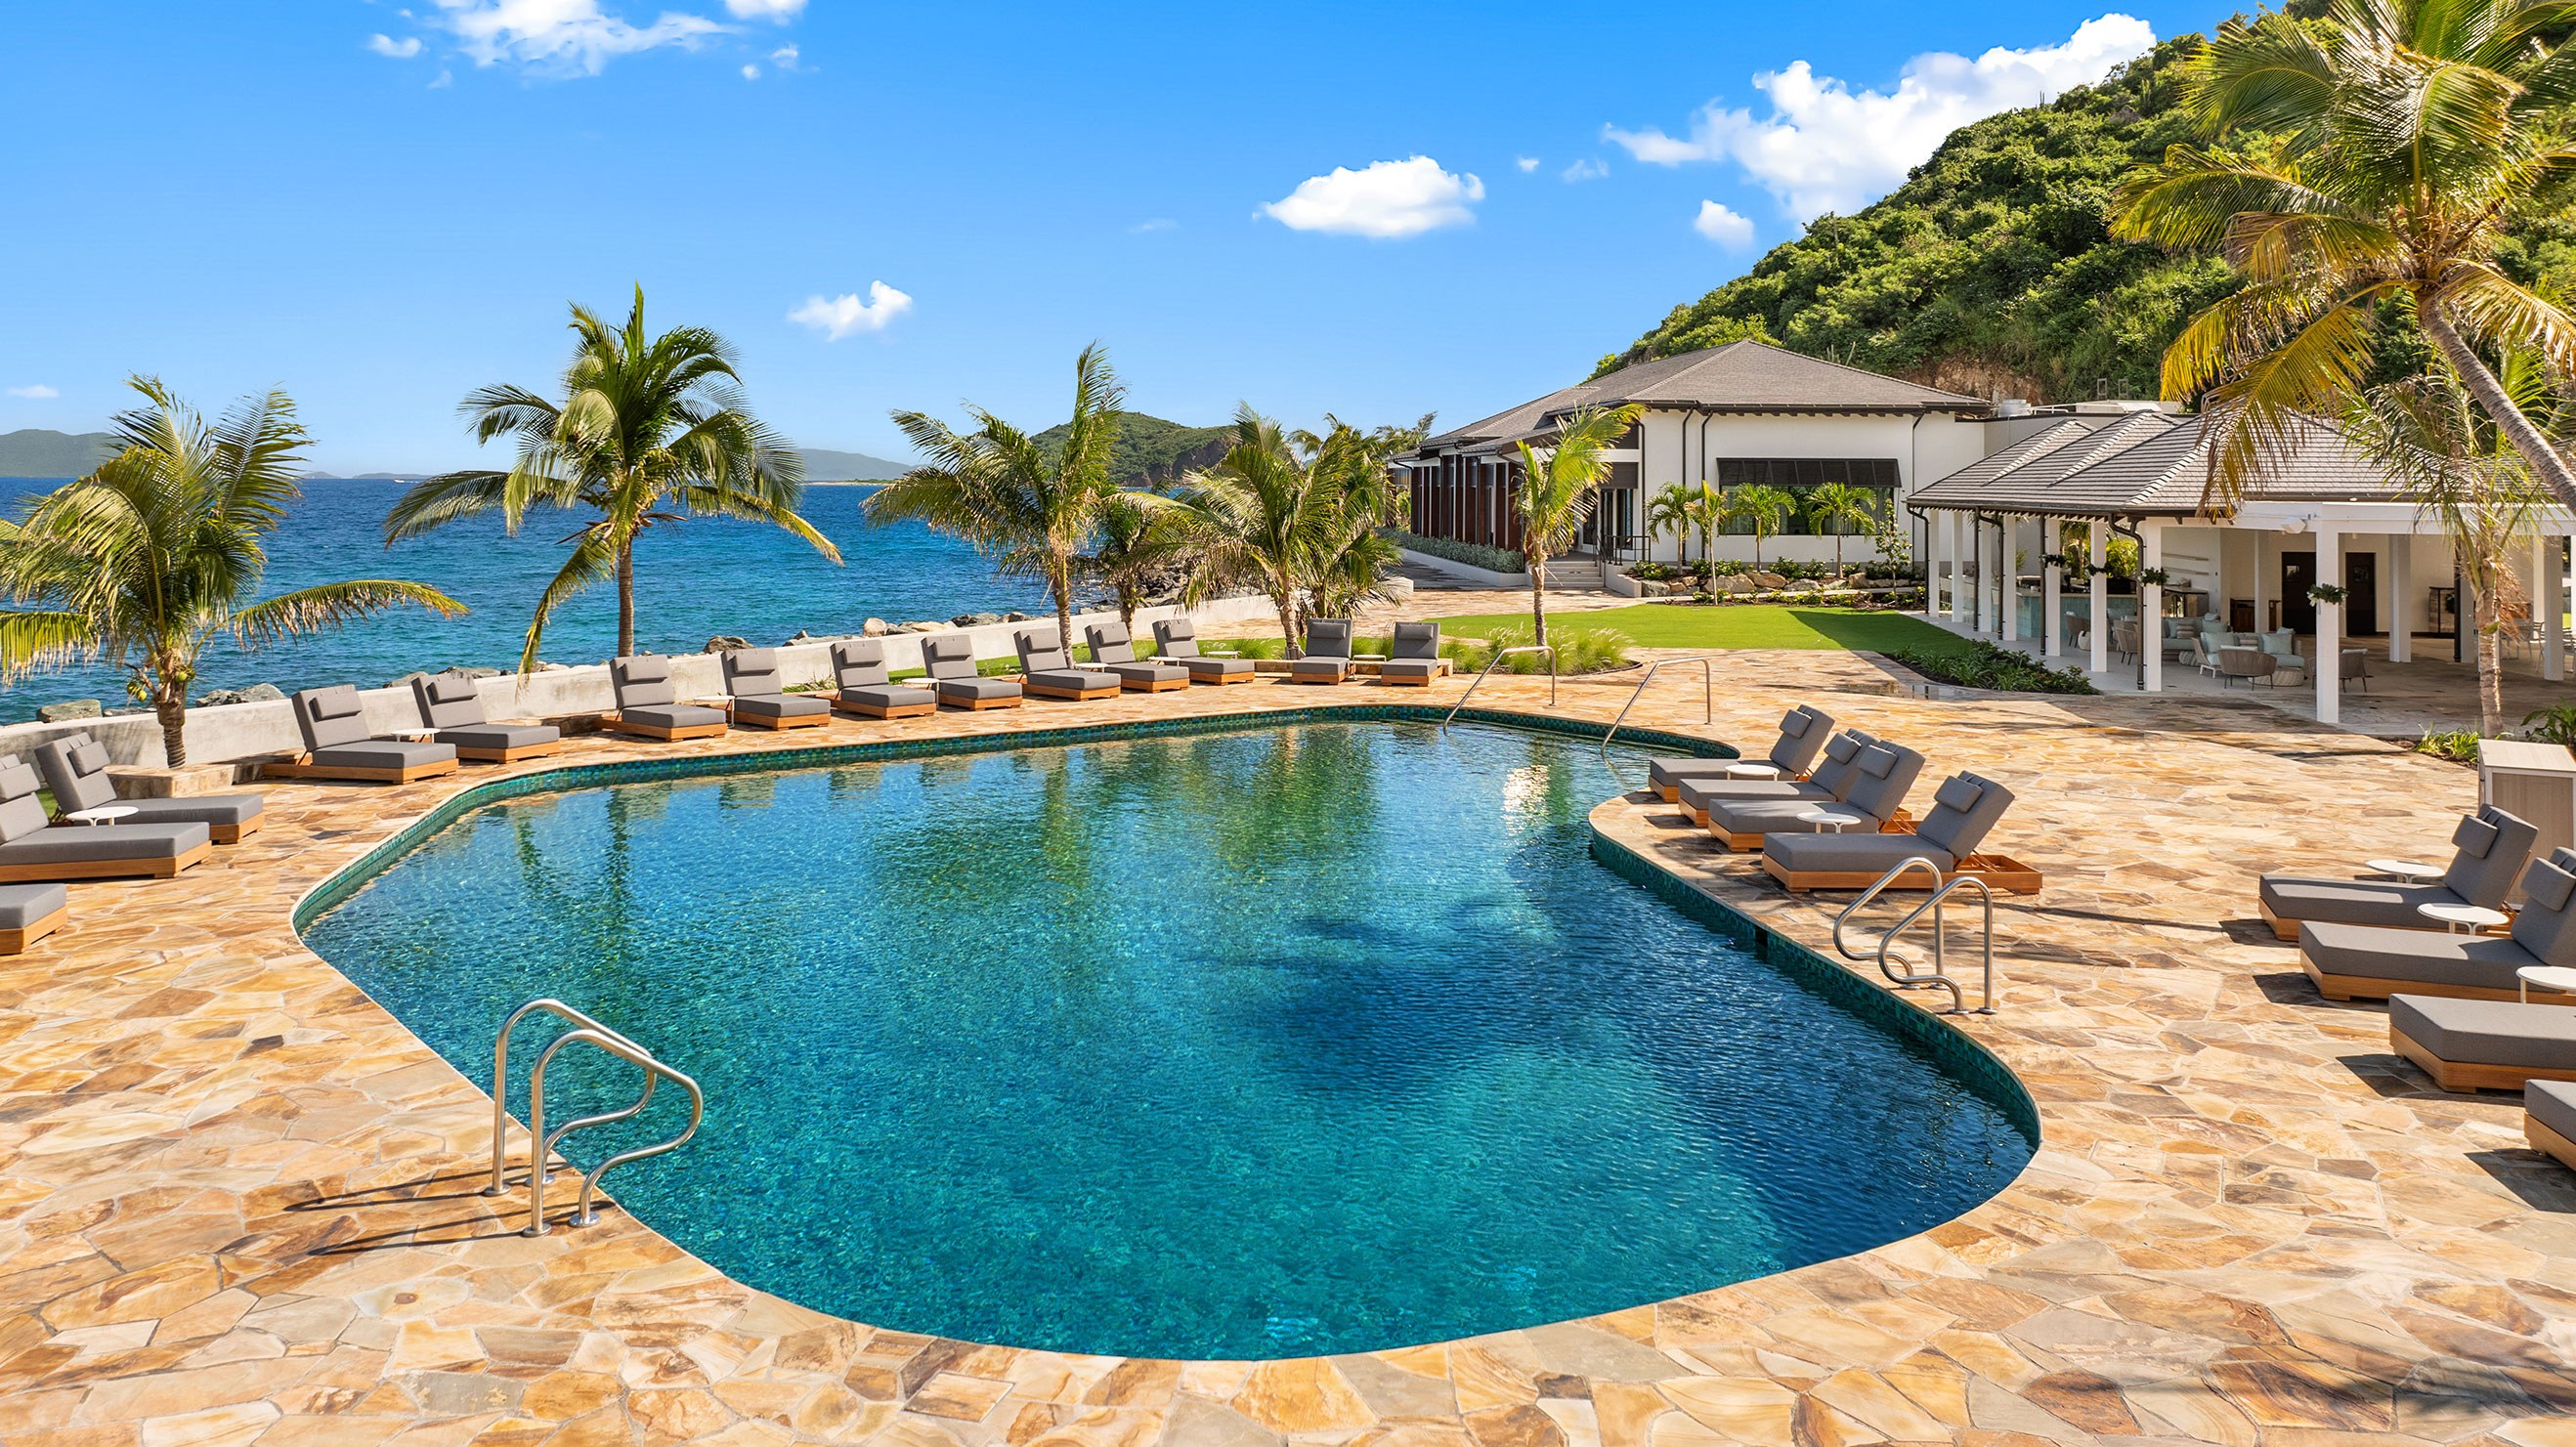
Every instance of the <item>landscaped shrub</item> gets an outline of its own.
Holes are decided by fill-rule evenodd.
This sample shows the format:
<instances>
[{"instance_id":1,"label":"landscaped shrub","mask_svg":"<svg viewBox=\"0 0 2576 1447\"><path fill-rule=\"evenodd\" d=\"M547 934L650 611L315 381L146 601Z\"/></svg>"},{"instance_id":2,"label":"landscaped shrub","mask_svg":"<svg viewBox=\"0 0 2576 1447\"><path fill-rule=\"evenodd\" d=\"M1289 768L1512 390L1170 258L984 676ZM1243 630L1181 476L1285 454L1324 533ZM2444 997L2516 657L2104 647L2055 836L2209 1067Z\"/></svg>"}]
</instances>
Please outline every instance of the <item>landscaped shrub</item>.
<instances>
[{"instance_id":1,"label":"landscaped shrub","mask_svg":"<svg viewBox=\"0 0 2576 1447\"><path fill-rule=\"evenodd\" d=\"M1625 666L1634 640L1613 629L1578 627L1559 621L1551 624L1549 643L1556 650L1556 671L1561 675L1598 672ZM1463 640L1444 640L1442 651L1462 673L1483 671L1496 649L1529 646L1535 633L1530 625L1518 622L1492 626L1482 644ZM1506 658L1496 671L1520 674L1543 674L1549 671L1547 655L1526 652Z\"/></svg>"},{"instance_id":2,"label":"landscaped shrub","mask_svg":"<svg viewBox=\"0 0 2576 1447\"><path fill-rule=\"evenodd\" d=\"M1521 573L1527 570L1526 559L1519 553L1489 546L1421 536L1399 529L1385 528L1380 533L1401 548L1477 568L1500 573Z\"/></svg>"},{"instance_id":3,"label":"landscaped shrub","mask_svg":"<svg viewBox=\"0 0 2576 1447\"><path fill-rule=\"evenodd\" d=\"M2086 695L2099 693L2078 668L2053 669L2026 655L1979 640L1964 649L1907 649L1888 655L1920 673L1943 682L1990 690Z\"/></svg>"},{"instance_id":4,"label":"landscaped shrub","mask_svg":"<svg viewBox=\"0 0 2576 1447\"><path fill-rule=\"evenodd\" d=\"M2478 753L2479 735L2475 729L2431 730L2424 733L2416 745L2416 751L2454 762L2475 762Z\"/></svg>"}]
</instances>

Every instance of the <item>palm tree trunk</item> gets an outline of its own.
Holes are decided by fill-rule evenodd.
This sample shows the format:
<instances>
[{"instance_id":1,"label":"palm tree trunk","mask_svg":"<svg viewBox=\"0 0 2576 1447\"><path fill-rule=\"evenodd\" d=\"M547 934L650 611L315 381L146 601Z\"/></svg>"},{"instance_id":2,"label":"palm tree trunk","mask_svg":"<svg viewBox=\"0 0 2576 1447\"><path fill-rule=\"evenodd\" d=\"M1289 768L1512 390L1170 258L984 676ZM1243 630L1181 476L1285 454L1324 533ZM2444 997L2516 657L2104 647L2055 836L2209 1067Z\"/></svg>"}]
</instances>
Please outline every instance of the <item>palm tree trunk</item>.
<instances>
[{"instance_id":1,"label":"palm tree trunk","mask_svg":"<svg viewBox=\"0 0 2576 1447\"><path fill-rule=\"evenodd\" d=\"M2456 329L2440 304L2420 305L2417 313L2423 328L2482 409L2486 411L2543 484L2562 505L2576 509L2576 474L2543 434L2516 405L2489 368Z\"/></svg>"},{"instance_id":2,"label":"palm tree trunk","mask_svg":"<svg viewBox=\"0 0 2576 1447\"><path fill-rule=\"evenodd\" d=\"M1543 600L1545 561L1545 555L1533 553L1529 557L1534 633L1534 643L1543 646L1547 644L1547 626Z\"/></svg>"},{"instance_id":3,"label":"palm tree trunk","mask_svg":"<svg viewBox=\"0 0 2576 1447\"><path fill-rule=\"evenodd\" d=\"M2477 662L2481 737L2501 737L2503 730L2500 643L2502 603L2501 588L2475 588L2474 592L2477 635Z\"/></svg>"},{"instance_id":4,"label":"palm tree trunk","mask_svg":"<svg viewBox=\"0 0 2576 1447\"><path fill-rule=\"evenodd\" d=\"M174 688L156 675L153 705L163 736L167 764L174 767L184 765L187 761L184 733L187 703L184 690Z\"/></svg>"},{"instance_id":5,"label":"palm tree trunk","mask_svg":"<svg viewBox=\"0 0 2576 1447\"><path fill-rule=\"evenodd\" d=\"M1274 595L1274 603L1283 632L1283 655L1291 660L1302 657L1296 627L1293 605L1285 595Z\"/></svg>"},{"instance_id":6,"label":"palm tree trunk","mask_svg":"<svg viewBox=\"0 0 2576 1447\"><path fill-rule=\"evenodd\" d=\"M618 598L618 631L617 656L628 657L635 655L635 623L634 578L632 544L631 539L620 544L617 557L615 579Z\"/></svg>"},{"instance_id":7,"label":"palm tree trunk","mask_svg":"<svg viewBox=\"0 0 2576 1447\"><path fill-rule=\"evenodd\" d=\"M1059 626L1060 645L1069 666L1074 658L1074 643L1071 628L1071 579L1069 566L1064 565L1065 560L1059 559L1059 566L1052 570L1049 580L1049 588Z\"/></svg>"}]
</instances>

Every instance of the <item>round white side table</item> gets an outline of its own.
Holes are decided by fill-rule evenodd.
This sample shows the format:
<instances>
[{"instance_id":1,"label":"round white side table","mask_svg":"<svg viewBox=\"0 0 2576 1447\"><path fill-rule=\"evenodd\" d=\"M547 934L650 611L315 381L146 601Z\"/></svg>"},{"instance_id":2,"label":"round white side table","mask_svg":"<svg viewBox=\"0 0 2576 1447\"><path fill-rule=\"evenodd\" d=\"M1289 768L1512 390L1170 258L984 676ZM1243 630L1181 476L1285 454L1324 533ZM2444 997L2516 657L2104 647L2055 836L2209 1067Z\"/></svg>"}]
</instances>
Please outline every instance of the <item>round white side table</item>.
<instances>
[{"instance_id":1,"label":"round white side table","mask_svg":"<svg viewBox=\"0 0 2576 1447\"><path fill-rule=\"evenodd\" d=\"M1852 826L1868 822L1870 816L1851 810L1818 807L1802 811L1796 816L1799 820L1817 825L1832 832L1840 833Z\"/></svg>"},{"instance_id":2,"label":"round white side table","mask_svg":"<svg viewBox=\"0 0 2576 1447\"><path fill-rule=\"evenodd\" d=\"M2548 991L2576 994L2576 968L2545 966L2528 966L2517 969L2518 992L2522 1001L2528 1004L2530 988L2537 986Z\"/></svg>"},{"instance_id":3,"label":"round white side table","mask_svg":"<svg viewBox=\"0 0 2576 1447\"><path fill-rule=\"evenodd\" d=\"M67 820L94 826L111 824L117 820L135 815L142 811L132 805L107 805L94 808L67 812L62 817Z\"/></svg>"},{"instance_id":4,"label":"round white side table","mask_svg":"<svg viewBox=\"0 0 2576 1447\"><path fill-rule=\"evenodd\" d=\"M2373 859L2366 862L2366 867L2376 874L2388 876L2407 883L2424 883L2443 877L2447 871L2444 867L2421 862L2390 859Z\"/></svg>"},{"instance_id":5,"label":"round white side table","mask_svg":"<svg viewBox=\"0 0 2576 1447\"><path fill-rule=\"evenodd\" d=\"M1726 778L1743 779L1777 779L1783 772L1778 765L1761 761L1739 761L1730 762L1721 772Z\"/></svg>"},{"instance_id":6,"label":"round white side table","mask_svg":"<svg viewBox=\"0 0 2576 1447\"><path fill-rule=\"evenodd\" d=\"M2427 903L2418 906L2418 912L2425 917L2442 923L2455 933L2475 933L2481 929L2506 923L2511 917L2501 911L2467 904Z\"/></svg>"}]
</instances>

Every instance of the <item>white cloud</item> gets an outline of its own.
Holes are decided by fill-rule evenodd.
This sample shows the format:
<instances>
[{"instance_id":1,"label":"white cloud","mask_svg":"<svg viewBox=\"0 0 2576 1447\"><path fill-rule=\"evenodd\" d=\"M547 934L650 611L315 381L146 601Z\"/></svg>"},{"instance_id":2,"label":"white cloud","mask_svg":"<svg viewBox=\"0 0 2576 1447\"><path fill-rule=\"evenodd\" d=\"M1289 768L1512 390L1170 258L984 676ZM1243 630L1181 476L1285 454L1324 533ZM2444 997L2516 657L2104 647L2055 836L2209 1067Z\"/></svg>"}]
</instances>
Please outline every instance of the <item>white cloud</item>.
<instances>
[{"instance_id":1,"label":"white cloud","mask_svg":"<svg viewBox=\"0 0 2576 1447\"><path fill-rule=\"evenodd\" d=\"M33 400L44 400L57 398L60 394L56 388L42 384L32 384L24 386L13 386L5 389L6 395L13 398Z\"/></svg>"},{"instance_id":2,"label":"white cloud","mask_svg":"<svg viewBox=\"0 0 2576 1447\"><path fill-rule=\"evenodd\" d=\"M440 89L447 88L453 85L453 73L443 67L438 74L429 84L427 88L434 89Z\"/></svg>"},{"instance_id":3,"label":"white cloud","mask_svg":"<svg viewBox=\"0 0 2576 1447\"><path fill-rule=\"evenodd\" d=\"M807 0L725 0L726 10L736 18L749 19L767 19L781 23L791 21L800 14Z\"/></svg>"},{"instance_id":4,"label":"white cloud","mask_svg":"<svg viewBox=\"0 0 2576 1447\"><path fill-rule=\"evenodd\" d=\"M772 52L769 58L775 67L783 71L794 71L800 68L801 54L799 46L791 43L783 46Z\"/></svg>"},{"instance_id":5,"label":"white cloud","mask_svg":"<svg viewBox=\"0 0 2576 1447\"><path fill-rule=\"evenodd\" d=\"M759 65L747 63L740 68L741 76L747 81L756 81L761 76Z\"/></svg>"},{"instance_id":6,"label":"white cloud","mask_svg":"<svg viewBox=\"0 0 2576 1447\"><path fill-rule=\"evenodd\" d=\"M1515 158L1515 164L1520 171L1525 174L1534 173L1539 167L1541 163L1540 158L1523 156Z\"/></svg>"},{"instance_id":7,"label":"white cloud","mask_svg":"<svg viewBox=\"0 0 2576 1447\"><path fill-rule=\"evenodd\" d=\"M1973 60L1941 51L1917 55L1904 66L1894 91L1854 90L1844 80L1818 76L1804 59L1753 79L1771 106L1767 117L1710 103L1693 117L1686 140L1655 129L1631 132L1605 126L1604 134L1642 162L1666 165L1730 159L1803 221L1828 212L1849 212L1893 188L1959 126L2102 79L2111 69L2153 47L2156 37L2148 22L2114 12L2083 22L2063 44L2023 49L1994 48Z\"/></svg>"},{"instance_id":8,"label":"white cloud","mask_svg":"<svg viewBox=\"0 0 2576 1447\"><path fill-rule=\"evenodd\" d=\"M1264 204L1258 211L1294 229L1362 235L1382 239L1407 237L1441 227L1472 223L1472 205L1484 198L1484 185L1476 175L1446 172L1430 157L1418 155L1402 161L1378 161L1358 171L1340 167L1302 182L1287 198Z\"/></svg>"},{"instance_id":9,"label":"white cloud","mask_svg":"<svg viewBox=\"0 0 2576 1447\"><path fill-rule=\"evenodd\" d=\"M1128 228L1130 232L1138 234L1176 230L1179 224L1173 219L1157 217L1143 221Z\"/></svg>"},{"instance_id":10,"label":"white cloud","mask_svg":"<svg viewBox=\"0 0 2576 1447\"><path fill-rule=\"evenodd\" d=\"M444 26L456 35L465 54L482 66L509 63L557 74L598 74L611 58L667 46L691 49L729 27L701 16L665 11L649 25L638 26L602 10L598 0L436 0Z\"/></svg>"},{"instance_id":11,"label":"white cloud","mask_svg":"<svg viewBox=\"0 0 2576 1447\"><path fill-rule=\"evenodd\" d=\"M391 58L408 59L417 56L422 48L422 41L416 37L407 37L398 41L382 33L372 34L367 42L367 48L377 54Z\"/></svg>"},{"instance_id":12,"label":"white cloud","mask_svg":"<svg viewBox=\"0 0 2576 1447\"><path fill-rule=\"evenodd\" d=\"M866 302L853 293L827 299L819 295L812 296L800 307L788 314L788 320L822 331L832 342L857 333L881 331L897 317L910 309L913 298L881 281L872 281Z\"/></svg>"},{"instance_id":13,"label":"white cloud","mask_svg":"<svg viewBox=\"0 0 2576 1447\"><path fill-rule=\"evenodd\" d=\"M1739 249L1749 245L1754 239L1755 228L1750 220L1726 206L1713 200L1704 200L1693 223L1694 229L1705 239L1729 249Z\"/></svg>"},{"instance_id":14,"label":"white cloud","mask_svg":"<svg viewBox=\"0 0 2576 1447\"><path fill-rule=\"evenodd\" d=\"M1606 163L1595 159L1586 158L1571 164L1560 173L1560 179L1568 183L1600 179L1610 174Z\"/></svg>"}]
</instances>

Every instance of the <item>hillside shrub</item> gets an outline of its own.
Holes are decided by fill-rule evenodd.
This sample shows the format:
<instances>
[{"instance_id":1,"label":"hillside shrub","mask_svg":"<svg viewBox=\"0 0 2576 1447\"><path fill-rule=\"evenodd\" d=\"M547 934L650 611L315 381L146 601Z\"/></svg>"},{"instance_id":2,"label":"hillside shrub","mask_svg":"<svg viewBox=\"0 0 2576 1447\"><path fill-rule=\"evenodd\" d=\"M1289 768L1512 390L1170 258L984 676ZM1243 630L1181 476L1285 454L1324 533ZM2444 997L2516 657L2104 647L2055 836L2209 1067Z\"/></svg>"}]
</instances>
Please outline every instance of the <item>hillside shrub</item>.
<instances>
[{"instance_id":1,"label":"hillside shrub","mask_svg":"<svg viewBox=\"0 0 2576 1447\"><path fill-rule=\"evenodd\" d=\"M1907 649L1887 655L1926 676L1942 682L1981 689L2073 695L2093 695L2099 692L2078 668L2053 669L2027 655L1976 639L1967 648Z\"/></svg>"}]
</instances>

